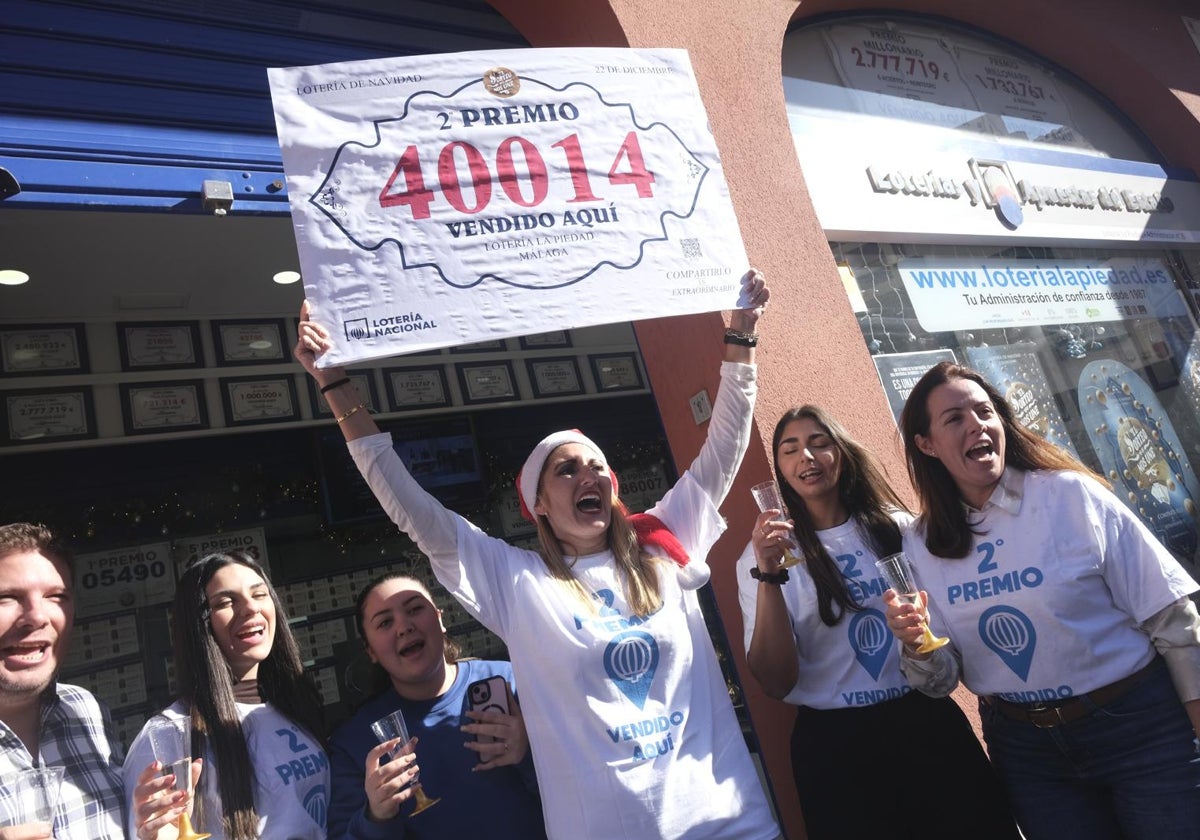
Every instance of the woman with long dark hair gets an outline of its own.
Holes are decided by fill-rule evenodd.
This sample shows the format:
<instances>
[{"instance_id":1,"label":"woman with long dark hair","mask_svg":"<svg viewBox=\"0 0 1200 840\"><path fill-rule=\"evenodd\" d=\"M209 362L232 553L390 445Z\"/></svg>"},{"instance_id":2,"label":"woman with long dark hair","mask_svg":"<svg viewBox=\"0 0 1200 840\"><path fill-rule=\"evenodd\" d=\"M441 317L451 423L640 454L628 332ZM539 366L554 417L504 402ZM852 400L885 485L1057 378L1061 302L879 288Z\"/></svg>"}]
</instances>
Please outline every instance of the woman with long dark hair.
<instances>
[{"instance_id":1,"label":"woman with long dark hair","mask_svg":"<svg viewBox=\"0 0 1200 840\"><path fill-rule=\"evenodd\" d=\"M754 328L769 293L755 271L743 279L743 298L750 308L735 310L725 337L725 359L705 442L692 465L647 515L630 515L619 499L616 480L600 447L576 429L553 433L536 445L518 475L518 496L528 517L538 523L540 551L521 549L486 535L426 493L406 470L388 434L380 434L344 370L316 367L316 357L332 345L331 333L302 314L295 355L321 387L360 470L388 515L428 555L435 576L466 610L508 643L541 791L548 837L564 838L686 838L690 840L773 840L779 833L743 738L695 591L709 579L705 557L725 526L718 508L730 488L749 440L756 381Z\"/></svg>"},{"instance_id":2,"label":"woman with long dark hair","mask_svg":"<svg viewBox=\"0 0 1200 840\"><path fill-rule=\"evenodd\" d=\"M1108 840L1200 837L1200 751L1194 738L1200 727L1200 618L1189 598L1199 587L1138 518L1084 465L1020 425L1007 401L976 370L942 362L924 375L909 395L901 420L909 471L922 503L922 514L905 542L938 629L953 642L929 658L915 651L925 611L889 597L888 621L903 645L903 665L913 685L933 695L947 693L959 680L980 697L985 740L1027 840L1055 840L1066 837Z\"/></svg>"},{"instance_id":3,"label":"woman with long dark hair","mask_svg":"<svg viewBox=\"0 0 1200 840\"><path fill-rule=\"evenodd\" d=\"M372 696L330 738L330 762L333 782L329 818L330 840L364 840L400 836L410 839L487 837L491 840L538 840L545 837L538 793L524 723L518 710L510 662L458 659L458 647L447 636L439 611L425 585L414 578L396 574L375 580L359 593L356 606L356 624L371 664ZM511 713L469 711L468 690L474 682L492 677L503 679ZM397 710L403 714L411 740L408 745L379 744L370 724ZM415 777L440 800L437 805L415 816L406 804L412 797Z\"/></svg>"},{"instance_id":4,"label":"woman with long dark hair","mask_svg":"<svg viewBox=\"0 0 1200 840\"><path fill-rule=\"evenodd\" d=\"M328 762L321 740L324 734L321 698L304 668L280 601L265 571L248 553L239 550L205 557L186 568L177 585L173 613L173 635L180 699L159 714L167 718L190 717L192 729L192 755L203 760L191 820L197 831L210 833L215 840L324 840L329 784ZM187 800L182 793L172 793L171 776L161 776L145 728L133 741L125 762L125 787L132 801L128 832L142 840L163 840L174 835L174 825Z\"/></svg>"},{"instance_id":5,"label":"woman with long dark hair","mask_svg":"<svg viewBox=\"0 0 1200 840\"><path fill-rule=\"evenodd\" d=\"M1018 836L992 768L960 707L950 698L933 699L911 690L899 668L899 654L882 612L884 586L874 560L901 550L902 532L912 520L875 457L819 406L807 405L787 411L775 426L772 444L776 483L792 520L784 520L780 509L762 512L736 569L749 668L768 695L797 706L791 746L793 772L809 838L888 837L955 840L964 836L1013 840ZM898 740L916 747L904 750L904 773L883 757ZM786 545L804 562L790 569L780 568ZM928 803L912 821L899 818L916 802ZM870 807L846 808L845 802L869 798Z\"/></svg>"}]
</instances>

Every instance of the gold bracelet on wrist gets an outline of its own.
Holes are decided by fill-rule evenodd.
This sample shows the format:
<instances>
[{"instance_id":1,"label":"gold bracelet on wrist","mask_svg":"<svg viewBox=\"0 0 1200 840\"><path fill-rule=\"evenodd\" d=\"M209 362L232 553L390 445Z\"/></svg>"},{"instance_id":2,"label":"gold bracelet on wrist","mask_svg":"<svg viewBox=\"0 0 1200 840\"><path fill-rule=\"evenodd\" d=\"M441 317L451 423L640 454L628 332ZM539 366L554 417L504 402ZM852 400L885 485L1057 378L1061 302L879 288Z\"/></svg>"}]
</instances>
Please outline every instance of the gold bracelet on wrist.
<instances>
[{"instance_id":1,"label":"gold bracelet on wrist","mask_svg":"<svg viewBox=\"0 0 1200 840\"><path fill-rule=\"evenodd\" d=\"M362 402L348 410L336 419L336 421L339 425L362 409L366 408L366 402Z\"/></svg>"}]
</instances>

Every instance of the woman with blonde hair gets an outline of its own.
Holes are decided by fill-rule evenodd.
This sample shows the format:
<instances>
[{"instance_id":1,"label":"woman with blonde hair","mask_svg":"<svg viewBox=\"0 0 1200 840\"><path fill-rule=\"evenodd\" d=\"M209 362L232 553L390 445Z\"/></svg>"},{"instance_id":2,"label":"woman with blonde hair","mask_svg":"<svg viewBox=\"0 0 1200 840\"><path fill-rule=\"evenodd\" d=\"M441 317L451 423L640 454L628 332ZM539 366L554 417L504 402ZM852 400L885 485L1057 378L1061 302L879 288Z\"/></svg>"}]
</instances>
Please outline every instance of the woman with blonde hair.
<instances>
[{"instance_id":1,"label":"woman with blonde hair","mask_svg":"<svg viewBox=\"0 0 1200 840\"><path fill-rule=\"evenodd\" d=\"M696 460L647 517L631 517L619 500L616 480L600 447L577 430L559 432L542 439L526 460L518 479L519 499L538 526L541 551L523 550L483 534L467 520L447 510L417 484L395 453L389 435L379 433L342 369L315 367L316 355L330 348L330 334L303 313L295 355L323 389L361 472L389 515L429 558L436 578L472 615L507 642L518 684L543 801L548 836L552 838L685 838L689 840L774 840L779 834L737 721L695 592L709 578L705 557L725 525L717 509L732 484L749 439L755 390L754 327L769 294L757 272L747 274L743 294L751 308L734 311L707 438Z\"/></svg>"}]
</instances>

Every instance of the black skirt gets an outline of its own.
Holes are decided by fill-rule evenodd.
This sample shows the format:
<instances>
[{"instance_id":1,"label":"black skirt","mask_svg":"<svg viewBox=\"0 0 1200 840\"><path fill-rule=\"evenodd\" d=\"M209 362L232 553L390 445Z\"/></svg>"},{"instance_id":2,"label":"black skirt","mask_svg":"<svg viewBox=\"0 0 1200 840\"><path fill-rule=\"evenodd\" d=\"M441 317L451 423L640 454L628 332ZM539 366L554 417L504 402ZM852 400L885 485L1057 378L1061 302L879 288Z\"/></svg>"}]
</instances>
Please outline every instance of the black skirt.
<instances>
[{"instance_id":1,"label":"black skirt","mask_svg":"<svg viewBox=\"0 0 1200 840\"><path fill-rule=\"evenodd\" d=\"M857 838L887 838L891 840L1020 840L996 775L980 743L960 707L951 698L933 699L913 690L900 698L869 706L827 710L799 707L791 739L792 766L809 840L853 840Z\"/></svg>"}]
</instances>

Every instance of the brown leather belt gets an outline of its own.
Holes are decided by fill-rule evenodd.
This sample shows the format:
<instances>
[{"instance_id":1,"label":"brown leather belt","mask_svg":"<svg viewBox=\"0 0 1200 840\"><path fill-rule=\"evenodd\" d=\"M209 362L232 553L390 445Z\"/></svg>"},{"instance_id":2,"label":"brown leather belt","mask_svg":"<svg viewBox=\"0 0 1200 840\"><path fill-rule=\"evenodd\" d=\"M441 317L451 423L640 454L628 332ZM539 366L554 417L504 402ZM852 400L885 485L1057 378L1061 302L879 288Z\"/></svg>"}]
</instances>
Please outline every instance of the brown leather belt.
<instances>
[{"instance_id":1,"label":"brown leather belt","mask_svg":"<svg viewBox=\"0 0 1200 840\"><path fill-rule=\"evenodd\" d=\"M1097 708L1113 702L1125 694L1137 683L1161 664L1157 655L1150 663L1127 677L1082 695L1048 703L1020 704L1009 702L993 696L986 699L1003 715L1013 720L1031 724L1038 728L1052 728L1068 724L1085 717Z\"/></svg>"}]
</instances>

